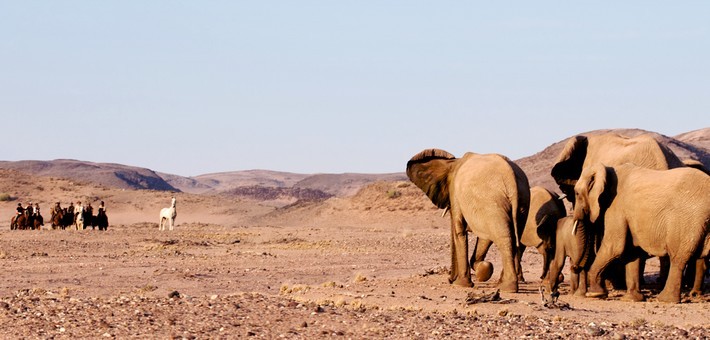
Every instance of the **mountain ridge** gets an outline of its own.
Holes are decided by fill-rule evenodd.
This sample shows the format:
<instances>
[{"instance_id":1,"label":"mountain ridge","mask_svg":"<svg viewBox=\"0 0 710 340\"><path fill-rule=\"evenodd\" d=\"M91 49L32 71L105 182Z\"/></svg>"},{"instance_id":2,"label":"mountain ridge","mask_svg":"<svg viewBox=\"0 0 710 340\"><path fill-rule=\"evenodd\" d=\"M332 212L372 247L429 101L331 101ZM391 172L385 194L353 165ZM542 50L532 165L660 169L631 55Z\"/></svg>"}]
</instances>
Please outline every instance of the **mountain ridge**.
<instances>
[{"instance_id":1,"label":"mountain ridge","mask_svg":"<svg viewBox=\"0 0 710 340\"><path fill-rule=\"evenodd\" d=\"M106 186L127 189L170 191L211 195L223 194L236 195L254 193L258 192L255 197L270 197L277 193L302 192L298 190L316 190L326 195L341 197L353 196L363 187L375 182L392 182L408 180L404 172L377 174L349 173L333 174L322 173L314 174L305 174L259 169L210 173L187 177L155 171L150 169L113 163L99 163L67 159L58 159L50 161L0 161L0 169L10 169L35 175L62 178ZM580 133L575 135L585 135L612 132L631 137L647 133L675 152L680 159L693 159L703 163L706 168L710 168L710 128L702 128L670 137L659 133L638 129L602 129ZM550 190L557 191L557 186L549 174L553 164L570 136L552 144L537 153L515 160L528 176L531 186L542 186ZM244 188L267 188L267 190L257 190Z\"/></svg>"}]
</instances>

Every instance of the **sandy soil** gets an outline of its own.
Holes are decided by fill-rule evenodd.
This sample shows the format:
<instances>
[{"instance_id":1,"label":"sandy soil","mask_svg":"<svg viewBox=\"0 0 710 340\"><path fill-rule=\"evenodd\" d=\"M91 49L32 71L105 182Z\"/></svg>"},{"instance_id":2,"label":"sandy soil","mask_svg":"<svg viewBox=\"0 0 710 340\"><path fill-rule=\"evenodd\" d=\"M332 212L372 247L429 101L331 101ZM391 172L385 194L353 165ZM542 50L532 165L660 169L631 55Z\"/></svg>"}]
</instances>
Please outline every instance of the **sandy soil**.
<instances>
[{"instance_id":1,"label":"sandy soil","mask_svg":"<svg viewBox=\"0 0 710 340\"><path fill-rule=\"evenodd\" d=\"M468 296L494 292L495 282L477 283L473 289L449 286L446 273L450 262L448 219L430 205L407 211L412 201L390 206L376 202L378 198L331 199L324 204L277 209L271 204L178 194L178 224L174 232L158 232L157 215L160 207L169 203L170 193L135 191L103 191L104 195L87 194L87 197L110 197L109 216L112 223L107 232L66 230L12 231L5 224L0 231L0 264L3 268L3 279L0 285L0 331L4 337L55 338L233 338L250 336L268 338L310 338L317 337L378 338L507 337L550 338L578 337L645 338L710 338L710 295L673 305L654 301L658 286L644 287L648 302L632 303L619 301L621 292L613 292L608 300L576 298L565 294L569 288L564 284L560 301L570 306L566 309L544 307L538 292L541 256L528 249L523 265L527 283L522 284L520 294L501 294L502 301L469 304ZM11 216L14 201L0 203L1 216ZM650 261L646 273L650 282L658 272L658 263ZM501 266L494 246L488 257L497 269Z\"/></svg>"}]
</instances>

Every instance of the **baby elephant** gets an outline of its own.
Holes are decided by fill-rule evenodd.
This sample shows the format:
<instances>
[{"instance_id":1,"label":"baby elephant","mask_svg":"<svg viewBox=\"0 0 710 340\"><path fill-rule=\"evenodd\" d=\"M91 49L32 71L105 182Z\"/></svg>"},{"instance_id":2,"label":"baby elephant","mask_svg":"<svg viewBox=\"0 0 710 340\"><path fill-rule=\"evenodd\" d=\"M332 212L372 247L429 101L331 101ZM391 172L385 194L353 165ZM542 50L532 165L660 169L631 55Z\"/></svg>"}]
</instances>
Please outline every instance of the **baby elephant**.
<instances>
[{"instance_id":1,"label":"baby elephant","mask_svg":"<svg viewBox=\"0 0 710 340\"><path fill-rule=\"evenodd\" d=\"M556 292L562 280L561 271L564 266L566 257L570 257L572 266L570 273L570 283L573 294L577 296L585 296L587 289L587 274L586 269L573 265L579 262L584 250L585 244L580 244L575 236L575 228L579 228L579 225L575 226L574 219L570 216L559 219L557 223L555 253L554 258L550 264L547 286L549 292Z\"/></svg>"}]
</instances>

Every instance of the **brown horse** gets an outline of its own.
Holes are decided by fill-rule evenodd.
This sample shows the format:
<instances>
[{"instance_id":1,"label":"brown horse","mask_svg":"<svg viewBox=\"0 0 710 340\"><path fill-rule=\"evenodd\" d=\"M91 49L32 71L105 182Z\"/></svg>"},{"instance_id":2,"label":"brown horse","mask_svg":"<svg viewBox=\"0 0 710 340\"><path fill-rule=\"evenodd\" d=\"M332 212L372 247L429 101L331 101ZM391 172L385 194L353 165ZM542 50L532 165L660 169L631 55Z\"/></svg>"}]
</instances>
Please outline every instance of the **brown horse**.
<instances>
[{"instance_id":1,"label":"brown horse","mask_svg":"<svg viewBox=\"0 0 710 340\"><path fill-rule=\"evenodd\" d=\"M44 220L42 215L41 214L37 214L39 215L33 217L31 226L33 230L41 230L41 227L44 226Z\"/></svg>"},{"instance_id":2,"label":"brown horse","mask_svg":"<svg viewBox=\"0 0 710 340\"><path fill-rule=\"evenodd\" d=\"M11 224L10 229L13 230L21 229L25 229L27 225L27 217L24 213L22 214L13 216L11 219Z\"/></svg>"},{"instance_id":3,"label":"brown horse","mask_svg":"<svg viewBox=\"0 0 710 340\"><path fill-rule=\"evenodd\" d=\"M64 223L65 210L63 209L56 209L58 210L53 213L51 220L51 225L52 229L57 229L59 226L63 231L66 227Z\"/></svg>"}]
</instances>

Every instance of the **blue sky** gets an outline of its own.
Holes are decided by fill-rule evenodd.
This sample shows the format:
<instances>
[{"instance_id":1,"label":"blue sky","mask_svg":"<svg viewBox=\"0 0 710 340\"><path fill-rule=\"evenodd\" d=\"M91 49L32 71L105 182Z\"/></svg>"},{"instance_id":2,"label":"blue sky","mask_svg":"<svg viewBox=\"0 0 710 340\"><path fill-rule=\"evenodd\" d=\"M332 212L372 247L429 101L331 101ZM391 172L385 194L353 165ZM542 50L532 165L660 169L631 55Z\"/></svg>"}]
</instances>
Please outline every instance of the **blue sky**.
<instances>
[{"instance_id":1,"label":"blue sky","mask_svg":"<svg viewBox=\"0 0 710 340\"><path fill-rule=\"evenodd\" d=\"M0 113L5 143L0 143L0 160L67 158L132 165L187 176L224 171L260 169L307 173L374 172L402 172L409 157L425 148L436 147L460 155L467 151L500 153L515 159L536 153L551 144L578 133L603 128L642 128L671 136L710 126L710 3L705 1L669 2L635 1L590 3L538 1L513 2L383 1L0 1Z\"/></svg>"}]
</instances>

